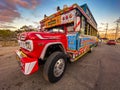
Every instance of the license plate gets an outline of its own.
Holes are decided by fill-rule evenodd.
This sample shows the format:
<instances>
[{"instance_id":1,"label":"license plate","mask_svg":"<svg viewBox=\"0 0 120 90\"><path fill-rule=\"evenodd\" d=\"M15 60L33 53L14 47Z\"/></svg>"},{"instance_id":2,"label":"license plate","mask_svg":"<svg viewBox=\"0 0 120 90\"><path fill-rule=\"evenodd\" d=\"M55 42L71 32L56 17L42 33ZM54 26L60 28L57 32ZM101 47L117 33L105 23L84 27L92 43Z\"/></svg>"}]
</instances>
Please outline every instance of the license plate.
<instances>
[{"instance_id":1,"label":"license plate","mask_svg":"<svg viewBox=\"0 0 120 90\"><path fill-rule=\"evenodd\" d=\"M16 53L17 53L18 58L28 57L21 51L17 51Z\"/></svg>"}]
</instances>

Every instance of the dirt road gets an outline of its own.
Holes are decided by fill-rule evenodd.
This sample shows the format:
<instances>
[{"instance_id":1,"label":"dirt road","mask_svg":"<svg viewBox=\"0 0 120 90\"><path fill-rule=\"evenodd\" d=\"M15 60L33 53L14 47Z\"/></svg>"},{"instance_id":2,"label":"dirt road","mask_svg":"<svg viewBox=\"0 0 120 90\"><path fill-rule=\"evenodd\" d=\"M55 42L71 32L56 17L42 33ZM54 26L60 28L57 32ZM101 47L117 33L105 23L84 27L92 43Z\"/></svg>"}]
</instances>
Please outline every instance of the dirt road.
<instances>
[{"instance_id":1,"label":"dirt road","mask_svg":"<svg viewBox=\"0 0 120 90\"><path fill-rule=\"evenodd\" d=\"M42 74L43 66L40 67L39 71L30 76L26 76L22 74L18 65L17 61L15 57L15 53L13 52L19 47L12 47L0 48L0 90L97 90L115 90L113 89L115 88L120 89L120 84L117 84L117 81L120 81L120 74L118 70L119 70L120 66L115 66L119 64L120 60L116 58L120 57L120 52L117 51L120 50L120 48L110 47L103 44L95 48L92 53L89 53L83 57L79 60L73 63L68 63L66 72L65 73L62 79L58 82L54 84L49 83L46 81L44 79ZM107 78L107 74L110 74L112 78L113 77L110 81L108 76ZM109 88L113 87L110 85L114 83L115 85L116 84L112 89ZM111 62L114 58L114 64L111 63ZM111 53L115 52L115 54L113 54ZM112 55L114 56L112 58L111 54ZM116 76L118 77L114 77L114 75ZM109 66L113 65L112 66L112 67ZM117 72L114 71L117 70ZM114 82L116 81L116 83ZM112 68L113 67L115 68Z\"/></svg>"}]
</instances>

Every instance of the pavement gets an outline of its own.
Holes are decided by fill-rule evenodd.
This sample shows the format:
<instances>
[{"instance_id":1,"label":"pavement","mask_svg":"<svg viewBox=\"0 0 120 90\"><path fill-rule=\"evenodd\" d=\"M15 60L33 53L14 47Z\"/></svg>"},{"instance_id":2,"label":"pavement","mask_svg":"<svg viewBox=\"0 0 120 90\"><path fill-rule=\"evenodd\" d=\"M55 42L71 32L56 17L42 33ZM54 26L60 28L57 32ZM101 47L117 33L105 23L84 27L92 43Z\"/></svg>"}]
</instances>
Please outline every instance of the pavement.
<instances>
[{"instance_id":1,"label":"pavement","mask_svg":"<svg viewBox=\"0 0 120 90\"><path fill-rule=\"evenodd\" d=\"M20 69L16 59L14 51L19 48L17 47L4 47L0 48L0 90L120 90L120 45L118 44L114 46L115 45L109 45L111 46L104 44L100 44L99 46L94 48L92 53L89 53L84 56L77 61L73 63L69 63L68 62L66 71L64 75L60 81L54 84L52 84L46 81L45 80L43 77L43 66L40 66L40 70L35 73L31 75L27 76L23 75Z\"/></svg>"},{"instance_id":2,"label":"pavement","mask_svg":"<svg viewBox=\"0 0 120 90\"><path fill-rule=\"evenodd\" d=\"M98 81L97 80L96 85L94 89L95 90L120 90L120 44L116 44L118 45L102 45L102 48L101 48L104 52L102 53L104 53L103 57L100 61L100 67Z\"/></svg>"}]
</instances>

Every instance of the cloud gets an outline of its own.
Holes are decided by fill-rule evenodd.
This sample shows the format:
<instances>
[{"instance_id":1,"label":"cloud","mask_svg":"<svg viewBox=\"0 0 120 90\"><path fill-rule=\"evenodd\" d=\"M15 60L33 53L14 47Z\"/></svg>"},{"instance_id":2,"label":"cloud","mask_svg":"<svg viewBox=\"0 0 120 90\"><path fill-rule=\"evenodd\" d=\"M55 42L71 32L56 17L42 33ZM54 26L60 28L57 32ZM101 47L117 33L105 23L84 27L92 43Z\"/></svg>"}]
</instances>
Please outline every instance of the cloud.
<instances>
[{"instance_id":1,"label":"cloud","mask_svg":"<svg viewBox=\"0 0 120 90\"><path fill-rule=\"evenodd\" d=\"M0 22L3 23L8 22L12 22L15 18L19 18L20 17L20 13L14 10L4 9L6 10L2 10L2 13L0 10L1 15L0 13Z\"/></svg>"},{"instance_id":2,"label":"cloud","mask_svg":"<svg viewBox=\"0 0 120 90\"><path fill-rule=\"evenodd\" d=\"M18 5L27 9L34 9L40 4L40 0L23 0L25 1L21 0L14 0L17 5L18 3Z\"/></svg>"},{"instance_id":3,"label":"cloud","mask_svg":"<svg viewBox=\"0 0 120 90\"><path fill-rule=\"evenodd\" d=\"M0 25L0 28L16 28L16 27L8 25Z\"/></svg>"},{"instance_id":4,"label":"cloud","mask_svg":"<svg viewBox=\"0 0 120 90\"><path fill-rule=\"evenodd\" d=\"M14 19L22 17L21 16L21 15L17 10L17 5L23 8L30 9L34 9L40 4L40 0L1 0L0 3L0 23L12 22Z\"/></svg>"},{"instance_id":5,"label":"cloud","mask_svg":"<svg viewBox=\"0 0 120 90\"><path fill-rule=\"evenodd\" d=\"M32 5L32 9L34 9L40 4L40 0L39 1L35 0L31 0Z\"/></svg>"},{"instance_id":6,"label":"cloud","mask_svg":"<svg viewBox=\"0 0 120 90\"><path fill-rule=\"evenodd\" d=\"M39 25L39 22L34 21L32 22L36 25Z\"/></svg>"}]
</instances>

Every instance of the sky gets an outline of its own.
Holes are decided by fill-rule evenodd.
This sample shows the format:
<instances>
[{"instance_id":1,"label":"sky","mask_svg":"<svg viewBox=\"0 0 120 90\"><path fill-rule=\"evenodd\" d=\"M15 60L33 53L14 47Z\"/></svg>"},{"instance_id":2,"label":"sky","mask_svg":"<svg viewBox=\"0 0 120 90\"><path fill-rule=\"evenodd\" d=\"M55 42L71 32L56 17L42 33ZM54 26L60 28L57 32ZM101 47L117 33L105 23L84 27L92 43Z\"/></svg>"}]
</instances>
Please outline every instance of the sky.
<instances>
[{"instance_id":1,"label":"sky","mask_svg":"<svg viewBox=\"0 0 120 90\"><path fill-rule=\"evenodd\" d=\"M61 10L63 7L63 5L67 5L70 6L75 3L78 3L76 4L81 5L87 3L87 4L91 11L98 25L98 29L100 30L104 30L106 27L106 23L108 23L108 28L110 29L114 29L116 28L116 24L115 22L120 16L120 0L0 0L0 29L2 28L7 29L16 30L23 26L24 25L28 25L26 26L32 25L33 27L37 27L39 25L39 21L43 19L45 13L48 16L56 12L56 7L59 6L60 6Z\"/></svg>"}]
</instances>

